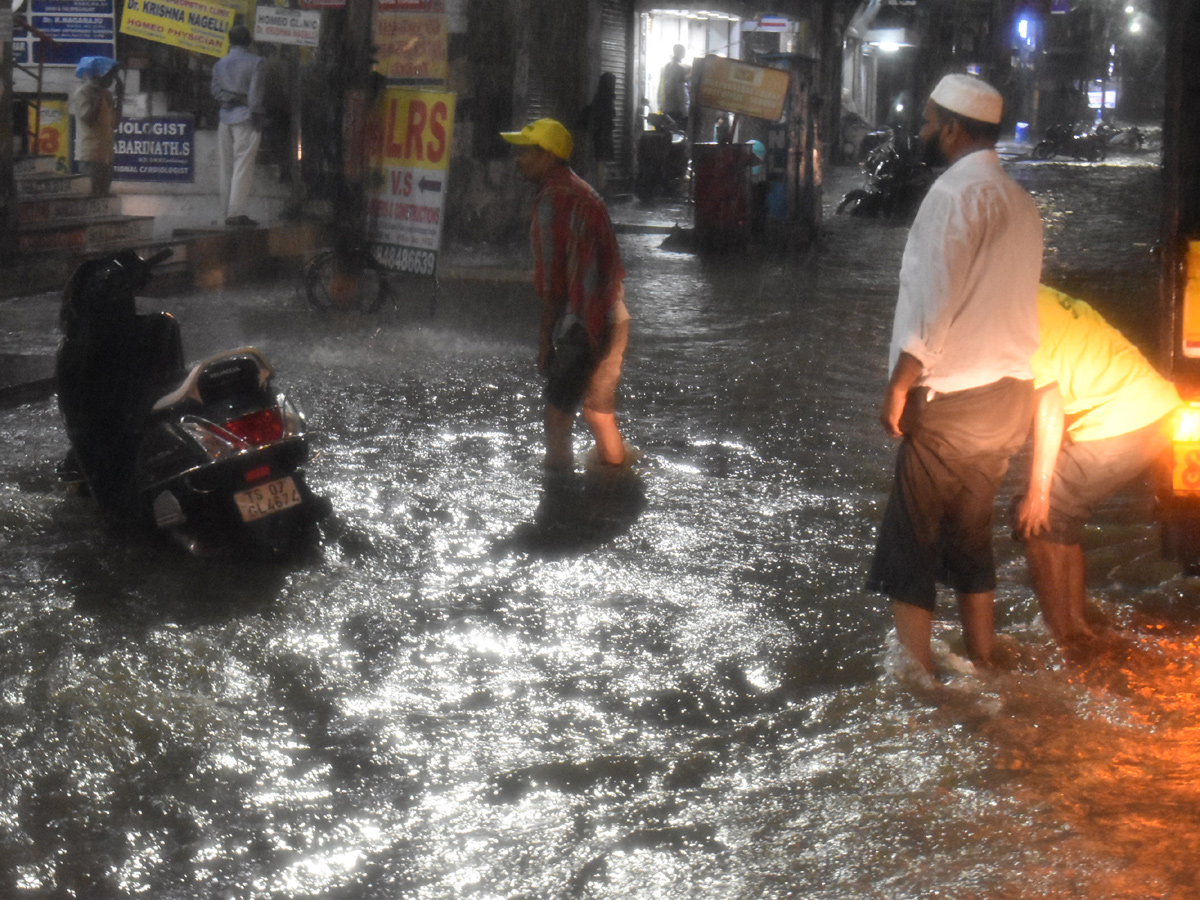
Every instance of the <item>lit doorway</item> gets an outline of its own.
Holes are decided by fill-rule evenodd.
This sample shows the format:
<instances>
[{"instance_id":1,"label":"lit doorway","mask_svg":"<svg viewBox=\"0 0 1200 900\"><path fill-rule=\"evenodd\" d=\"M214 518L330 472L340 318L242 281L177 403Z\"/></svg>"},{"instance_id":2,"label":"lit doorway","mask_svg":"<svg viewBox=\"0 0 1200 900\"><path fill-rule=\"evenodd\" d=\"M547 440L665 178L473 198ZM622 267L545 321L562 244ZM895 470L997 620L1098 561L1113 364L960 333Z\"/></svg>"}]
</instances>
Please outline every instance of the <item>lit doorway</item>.
<instances>
[{"instance_id":1,"label":"lit doorway","mask_svg":"<svg viewBox=\"0 0 1200 900\"><path fill-rule=\"evenodd\" d=\"M639 18L639 77L636 83L641 87L639 114L661 111L660 85L663 67L672 60L673 48L677 43L685 47L683 64L690 69L694 61L711 54L736 59L741 59L741 21L739 17L721 12L656 9L642 13Z\"/></svg>"}]
</instances>

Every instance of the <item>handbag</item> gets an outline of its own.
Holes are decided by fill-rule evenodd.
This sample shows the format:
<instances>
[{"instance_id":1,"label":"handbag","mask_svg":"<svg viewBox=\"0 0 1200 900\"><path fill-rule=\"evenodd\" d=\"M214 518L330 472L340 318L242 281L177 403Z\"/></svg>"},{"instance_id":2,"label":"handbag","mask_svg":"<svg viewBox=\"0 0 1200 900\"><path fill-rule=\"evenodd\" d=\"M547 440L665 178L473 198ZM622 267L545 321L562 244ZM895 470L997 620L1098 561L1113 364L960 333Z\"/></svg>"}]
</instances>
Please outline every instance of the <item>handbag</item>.
<instances>
[{"instance_id":1,"label":"handbag","mask_svg":"<svg viewBox=\"0 0 1200 900\"><path fill-rule=\"evenodd\" d=\"M548 366L548 376L553 379L558 379L587 372L594 350L590 334L583 319L572 311L566 310L555 323L551 336L551 345L552 351Z\"/></svg>"}]
</instances>

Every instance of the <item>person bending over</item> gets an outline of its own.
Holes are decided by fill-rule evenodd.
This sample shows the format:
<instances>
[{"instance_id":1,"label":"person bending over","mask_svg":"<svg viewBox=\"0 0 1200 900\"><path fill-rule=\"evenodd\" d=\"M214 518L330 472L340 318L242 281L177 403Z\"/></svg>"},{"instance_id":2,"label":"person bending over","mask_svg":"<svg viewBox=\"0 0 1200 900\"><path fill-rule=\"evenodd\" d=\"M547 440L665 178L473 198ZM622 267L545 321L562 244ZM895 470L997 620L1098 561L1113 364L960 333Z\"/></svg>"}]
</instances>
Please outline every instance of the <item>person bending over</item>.
<instances>
[{"instance_id":1,"label":"person bending over","mask_svg":"<svg viewBox=\"0 0 1200 900\"><path fill-rule=\"evenodd\" d=\"M1174 415L1181 402L1175 386L1159 375L1137 349L1088 304L1043 285L1038 294L1040 346L1031 361L1035 382L1033 449L1028 490L1015 504L1015 531L1023 542L1037 600L1048 630L1062 645L1093 635L1085 617L1085 566L1081 544L1082 529L1096 504L1148 469L1170 445Z\"/></svg>"}]
</instances>

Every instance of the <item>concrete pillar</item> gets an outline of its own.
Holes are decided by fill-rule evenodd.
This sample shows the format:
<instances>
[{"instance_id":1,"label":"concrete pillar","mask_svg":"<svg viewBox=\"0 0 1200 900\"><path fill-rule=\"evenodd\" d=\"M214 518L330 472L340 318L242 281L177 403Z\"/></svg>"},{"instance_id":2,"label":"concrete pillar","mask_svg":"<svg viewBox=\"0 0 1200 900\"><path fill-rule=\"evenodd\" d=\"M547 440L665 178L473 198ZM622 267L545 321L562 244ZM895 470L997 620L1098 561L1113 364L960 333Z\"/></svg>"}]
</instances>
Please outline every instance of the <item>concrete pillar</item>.
<instances>
[{"instance_id":1,"label":"concrete pillar","mask_svg":"<svg viewBox=\"0 0 1200 900\"><path fill-rule=\"evenodd\" d=\"M13 15L11 9L0 7L0 266L6 266L15 262L17 243L17 203L14 171L12 99L13 95Z\"/></svg>"}]
</instances>

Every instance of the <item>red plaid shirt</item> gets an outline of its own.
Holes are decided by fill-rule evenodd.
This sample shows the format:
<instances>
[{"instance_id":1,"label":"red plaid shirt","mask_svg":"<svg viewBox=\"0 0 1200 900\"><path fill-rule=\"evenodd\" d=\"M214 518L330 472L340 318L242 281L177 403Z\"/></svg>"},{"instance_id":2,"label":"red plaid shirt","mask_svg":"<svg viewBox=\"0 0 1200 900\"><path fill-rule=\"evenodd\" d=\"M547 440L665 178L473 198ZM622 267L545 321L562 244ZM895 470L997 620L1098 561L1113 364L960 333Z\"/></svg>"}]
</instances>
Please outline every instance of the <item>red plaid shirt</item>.
<instances>
[{"instance_id":1,"label":"red plaid shirt","mask_svg":"<svg viewBox=\"0 0 1200 900\"><path fill-rule=\"evenodd\" d=\"M598 194L566 165L555 170L540 186L535 201L531 232L535 287L540 296L561 312L567 306L584 320L594 341L600 342L607 332L612 308L619 295L625 273L607 209Z\"/></svg>"}]
</instances>

